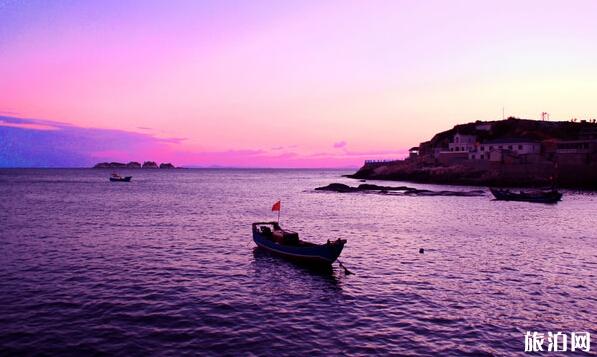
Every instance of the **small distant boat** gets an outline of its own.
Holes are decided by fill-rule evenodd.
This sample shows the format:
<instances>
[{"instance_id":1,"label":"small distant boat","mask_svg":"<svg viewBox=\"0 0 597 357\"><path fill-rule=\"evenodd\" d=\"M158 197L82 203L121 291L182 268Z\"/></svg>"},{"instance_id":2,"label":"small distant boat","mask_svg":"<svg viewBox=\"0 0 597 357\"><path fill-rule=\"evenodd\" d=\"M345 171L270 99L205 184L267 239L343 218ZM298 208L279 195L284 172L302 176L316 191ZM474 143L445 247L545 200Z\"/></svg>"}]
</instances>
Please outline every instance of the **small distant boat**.
<instances>
[{"instance_id":1,"label":"small distant boat","mask_svg":"<svg viewBox=\"0 0 597 357\"><path fill-rule=\"evenodd\" d=\"M519 194L507 189L490 188L490 190L496 199L496 200L517 201L521 201L543 203L556 203L561 200L563 194L554 189L548 190L520 191Z\"/></svg>"},{"instance_id":2,"label":"small distant boat","mask_svg":"<svg viewBox=\"0 0 597 357\"><path fill-rule=\"evenodd\" d=\"M114 173L110 176L109 180L112 182L130 182L132 178L132 176L126 176L124 177L119 175L115 173Z\"/></svg>"},{"instance_id":3,"label":"small distant boat","mask_svg":"<svg viewBox=\"0 0 597 357\"><path fill-rule=\"evenodd\" d=\"M297 232L282 229L277 222L257 222L252 224L253 239L257 246L274 254L299 263L307 264L313 266L322 266L331 265L340 255L346 242L344 239L338 239L334 241L328 241L324 244L316 244L300 240Z\"/></svg>"}]
</instances>

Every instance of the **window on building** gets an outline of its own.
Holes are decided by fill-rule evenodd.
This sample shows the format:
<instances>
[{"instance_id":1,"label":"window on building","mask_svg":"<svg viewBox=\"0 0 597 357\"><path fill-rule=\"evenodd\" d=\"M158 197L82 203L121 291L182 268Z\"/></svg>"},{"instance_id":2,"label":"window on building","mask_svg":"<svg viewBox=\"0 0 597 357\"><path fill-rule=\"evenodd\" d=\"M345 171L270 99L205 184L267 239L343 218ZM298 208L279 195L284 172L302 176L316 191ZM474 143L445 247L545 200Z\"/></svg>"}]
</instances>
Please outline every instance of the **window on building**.
<instances>
[{"instance_id":1,"label":"window on building","mask_svg":"<svg viewBox=\"0 0 597 357\"><path fill-rule=\"evenodd\" d=\"M521 150L523 149L523 145L518 145L518 149Z\"/></svg>"}]
</instances>

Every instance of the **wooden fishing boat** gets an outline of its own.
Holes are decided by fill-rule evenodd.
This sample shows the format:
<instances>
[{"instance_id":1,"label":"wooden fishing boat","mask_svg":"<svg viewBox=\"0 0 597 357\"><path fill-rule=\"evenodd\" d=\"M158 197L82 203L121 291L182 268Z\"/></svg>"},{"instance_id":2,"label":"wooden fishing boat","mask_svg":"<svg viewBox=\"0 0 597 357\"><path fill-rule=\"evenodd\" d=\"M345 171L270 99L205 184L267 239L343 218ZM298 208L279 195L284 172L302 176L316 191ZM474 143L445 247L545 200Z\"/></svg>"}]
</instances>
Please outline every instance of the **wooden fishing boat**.
<instances>
[{"instance_id":1,"label":"wooden fishing boat","mask_svg":"<svg viewBox=\"0 0 597 357\"><path fill-rule=\"evenodd\" d=\"M334 241L328 241L324 244L316 244L300 240L297 232L282 229L277 222L258 222L252 224L253 239L257 246L274 254L301 263L317 266L322 266L331 265L340 255L346 242L344 239L338 239Z\"/></svg>"},{"instance_id":2,"label":"wooden fishing boat","mask_svg":"<svg viewBox=\"0 0 597 357\"><path fill-rule=\"evenodd\" d=\"M496 200L517 201L533 202L542 203L556 203L561 200L563 194L554 189L548 190L520 191L519 194L507 189L490 188L490 190L494 196Z\"/></svg>"},{"instance_id":3,"label":"wooden fishing boat","mask_svg":"<svg viewBox=\"0 0 597 357\"><path fill-rule=\"evenodd\" d=\"M126 176L124 177L119 175L115 173L114 173L110 176L109 180L112 182L130 182L132 178L132 176Z\"/></svg>"}]
</instances>

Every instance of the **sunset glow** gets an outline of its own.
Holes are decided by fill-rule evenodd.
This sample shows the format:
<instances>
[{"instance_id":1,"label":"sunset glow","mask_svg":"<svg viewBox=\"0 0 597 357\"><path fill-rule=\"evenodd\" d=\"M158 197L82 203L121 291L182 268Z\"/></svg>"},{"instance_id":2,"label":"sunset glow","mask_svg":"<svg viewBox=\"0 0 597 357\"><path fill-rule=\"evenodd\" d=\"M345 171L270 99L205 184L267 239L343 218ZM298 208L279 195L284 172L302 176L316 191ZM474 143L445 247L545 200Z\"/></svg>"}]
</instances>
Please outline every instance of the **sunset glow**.
<instances>
[{"instance_id":1,"label":"sunset glow","mask_svg":"<svg viewBox=\"0 0 597 357\"><path fill-rule=\"evenodd\" d=\"M503 113L524 118L539 118L541 112L549 112L552 119L597 118L597 27L595 23L597 1L582 1L286 1L112 1L82 2L2 1L0 9L0 140L11 145L0 144L0 166L21 166L16 146L62 145L77 160L61 162L59 157L38 158L34 166L87 165L99 160L169 161L181 166L287 167L357 167L365 159L403 158L409 148L460 122L501 119Z\"/></svg>"}]
</instances>

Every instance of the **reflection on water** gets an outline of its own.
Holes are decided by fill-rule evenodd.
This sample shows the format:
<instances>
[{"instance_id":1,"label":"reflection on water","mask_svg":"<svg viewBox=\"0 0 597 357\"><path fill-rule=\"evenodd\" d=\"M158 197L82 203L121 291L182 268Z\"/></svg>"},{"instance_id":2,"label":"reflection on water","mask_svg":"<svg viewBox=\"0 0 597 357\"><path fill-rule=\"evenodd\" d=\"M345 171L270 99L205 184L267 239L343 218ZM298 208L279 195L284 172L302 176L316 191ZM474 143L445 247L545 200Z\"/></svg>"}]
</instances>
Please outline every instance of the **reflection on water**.
<instances>
[{"instance_id":1,"label":"reflection on water","mask_svg":"<svg viewBox=\"0 0 597 357\"><path fill-rule=\"evenodd\" d=\"M132 183L108 183L108 170L0 170L0 351L9 355L24 353L61 354L74 353L135 355L152 353L289 354L330 355L338 354L455 355L523 355L525 331L596 331L597 290L596 195L565 190L563 201L555 205L492 201L488 191L483 197L400 197L382 195L317 192L312 189L335 181L355 185L339 171L293 170L124 170L121 175L134 175ZM303 239L319 243L340 238L348 240L340 258L355 275L347 275L336 265L329 271L313 271L256 250L251 235L251 222L274 219L270 204L282 198L281 226L299 232ZM472 188L407 184L428 190L468 190Z\"/></svg>"},{"instance_id":2,"label":"reflection on water","mask_svg":"<svg viewBox=\"0 0 597 357\"><path fill-rule=\"evenodd\" d=\"M315 266L315 267L286 260L280 257L275 256L262 249L255 247L253 250L255 273L256 276L263 275L268 276L272 276L281 270L287 270L293 274L300 275L301 280L307 276L312 277L317 281L326 281L332 286L340 287L339 279L346 274L337 267L329 266Z\"/></svg>"}]
</instances>

